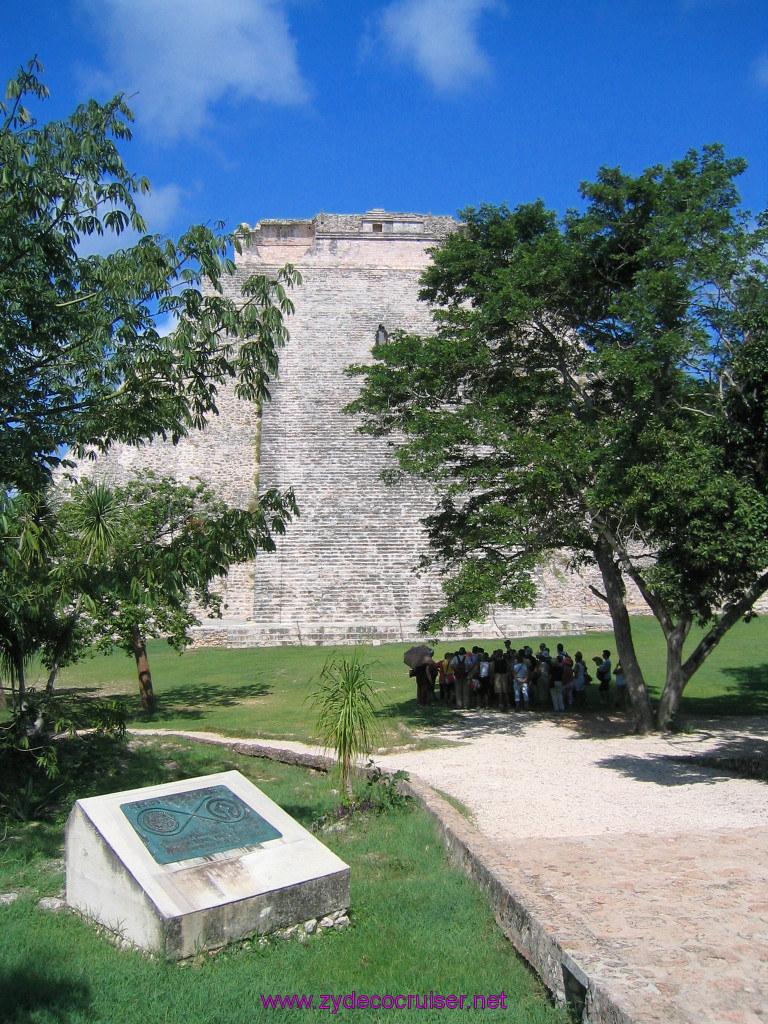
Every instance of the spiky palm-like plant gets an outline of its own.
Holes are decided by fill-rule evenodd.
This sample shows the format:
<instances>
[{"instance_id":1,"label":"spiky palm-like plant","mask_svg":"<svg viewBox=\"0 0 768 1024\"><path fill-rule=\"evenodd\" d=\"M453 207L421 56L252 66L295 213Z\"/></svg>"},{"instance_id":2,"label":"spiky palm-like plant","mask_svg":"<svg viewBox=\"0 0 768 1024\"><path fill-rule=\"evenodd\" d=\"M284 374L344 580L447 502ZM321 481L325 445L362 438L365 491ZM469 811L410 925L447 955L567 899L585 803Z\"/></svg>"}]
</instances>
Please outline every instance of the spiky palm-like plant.
<instances>
[{"instance_id":1,"label":"spiky palm-like plant","mask_svg":"<svg viewBox=\"0 0 768 1024\"><path fill-rule=\"evenodd\" d=\"M380 733L377 714L381 707L371 678L370 665L362 661L360 652L356 650L349 656L333 652L326 661L309 700L310 707L317 713L316 733L326 749L334 751L340 766L343 787L349 802L353 799L351 776L355 759L369 754Z\"/></svg>"}]
</instances>

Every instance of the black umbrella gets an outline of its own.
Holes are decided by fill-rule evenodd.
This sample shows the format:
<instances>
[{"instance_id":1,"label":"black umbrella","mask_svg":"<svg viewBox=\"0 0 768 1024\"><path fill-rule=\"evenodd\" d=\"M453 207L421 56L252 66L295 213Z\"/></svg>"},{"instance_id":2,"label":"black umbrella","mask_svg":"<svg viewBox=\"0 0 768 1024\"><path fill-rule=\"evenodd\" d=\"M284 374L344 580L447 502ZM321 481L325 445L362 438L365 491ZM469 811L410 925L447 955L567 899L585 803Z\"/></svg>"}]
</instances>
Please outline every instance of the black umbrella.
<instances>
[{"instance_id":1,"label":"black umbrella","mask_svg":"<svg viewBox=\"0 0 768 1024\"><path fill-rule=\"evenodd\" d=\"M404 662L409 668L413 669L426 662L432 657L432 650L429 646L422 644L413 647L406 651L403 658Z\"/></svg>"}]
</instances>

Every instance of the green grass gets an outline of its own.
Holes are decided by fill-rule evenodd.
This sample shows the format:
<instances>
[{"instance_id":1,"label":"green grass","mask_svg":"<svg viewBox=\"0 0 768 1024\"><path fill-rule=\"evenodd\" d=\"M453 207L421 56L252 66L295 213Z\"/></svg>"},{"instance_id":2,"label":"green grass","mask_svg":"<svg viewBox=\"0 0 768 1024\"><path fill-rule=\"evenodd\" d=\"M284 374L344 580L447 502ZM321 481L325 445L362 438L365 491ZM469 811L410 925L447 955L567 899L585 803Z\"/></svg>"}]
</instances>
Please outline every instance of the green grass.
<instances>
[{"instance_id":1,"label":"green grass","mask_svg":"<svg viewBox=\"0 0 768 1024\"><path fill-rule=\"evenodd\" d=\"M62 744L63 787L54 794L60 813L27 825L0 822L0 892L19 891L20 899L0 909L4 956L0 969L0 1020L13 1024L120 1024L141 1018L150 1024L191 1020L205 1024L253 1024L277 1013L289 1022L307 1011L263 1010L262 993L399 993L488 994L505 990L511 1011L482 1011L483 1019L565 1024L566 1014L549 1006L541 988L499 934L483 896L462 875L450 870L427 817L418 811L354 819L344 831L323 834L323 840L352 866L353 928L312 939L306 944L271 941L263 948L248 942L184 966L149 960L134 951L119 952L90 925L70 915L45 913L36 907L39 897L54 895L63 887L63 819L74 798L237 767L306 826L328 813L339 800L326 776L181 741L141 737L126 748L95 739ZM134 663L122 655L86 660L61 674L58 687L75 695L124 697L131 711L131 727L208 730L230 735L313 740L306 698L329 652L319 647L190 651L180 657L160 641L149 649L159 709L151 715L140 714ZM681 716L768 714L768 616L733 628L686 690ZM417 708L414 685L401 661L406 644L364 648L384 709L379 713L388 745L440 742L440 726L453 716L443 707ZM660 631L652 619L634 619L637 646L652 697L659 697L664 671L664 647ZM587 659L605 647L616 650L610 633L562 638L571 653L580 648ZM390 1020L391 1011L364 1011L366 1021ZM430 1011L427 1020L454 1020L456 1011ZM342 1021L361 1016L342 1007L336 1015ZM460 646L449 641L438 646L437 653ZM480 642L489 650L499 645L497 638ZM401 1018L424 1013L400 1009ZM29 681L45 684L43 671Z\"/></svg>"},{"instance_id":2,"label":"green grass","mask_svg":"<svg viewBox=\"0 0 768 1024\"><path fill-rule=\"evenodd\" d=\"M768 714L768 616L759 616L748 624L739 621L729 632L691 680L683 694L680 710L680 716L735 716ZM654 701L661 696L666 667L666 653L661 629L652 617L633 617L632 624L638 653L651 697ZM702 630L694 628L683 652L690 654L703 634ZM600 653L600 645L590 637L587 642L589 653ZM606 645L616 654L612 634L606 634ZM569 640L569 650L573 650L573 643Z\"/></svg>"},{"instance_id":3,"label":"green grass","mask_svg":"<svg viewBox=\"0 0 768 1024\"><path fill-rule=\"evenodd\" d=\"M67 912L49 913L36 907L39 897L56 894L63 886L63 819L74 793L67 794L58 817L34 827L11 825L0 845L0 892L21 892L19 900L0 909L4 953L0 970L0 1019L7 1024L149 1024L251 1024L269 1019L300 1020L306 1010L264 1010L261 995L291 993L311 995L378 994L505 994L506 1010L464 1010L471 1018L520 1024L566 1024L567 1012L551 1006L541 986L498 931L483 894L460 873L450 869L428 817L418 809L354 817L343 831L321 833L322 840L350 865L352 884L351 928L312 937L307 942L272 940L263 947L250 940L181 965L149 959L134 950L119 951L91 924ZM80 775L79 796L238 768L307 827L338 802L324 775L191 743L147 737L124 747L94 741L89 773ZM340 1021L392 1021L392 1010L351 1011L341 1007L335 1017ZM457 1010L423 1012L415 1009L398 1011L397 1020L455 1021Z\"/></svg>"},{"instance_id":4,"label":"green grass","mask_svg":"<svg viewBox=\"0 0 768 1024\"><path fill-rule=\"evenodd\" d=\"M235 650L207 649L191 650L180 656L160 640L148 645L158 708L153 714L142 714L138 705L136 673L133 661L120 654L89 659L61 673L58 686L88 695L117 695L125 698L131 711L130 725L214 731L225 735L313 741L313 719L305 705L312 679L318 677L330 651L316 647L288 647ZM680 713L682 717L768 714L768 616L734 626L685 690ZM452 711L437 705L422 710L416 703L414 684L401 660L408 643L361 648L363 658L372 662L375 685L384 708L379 714L384 733L383 744L389 747L413 743L434 743L441 724L451 717ZM665 670L665 649L660 629L653 618L635 617L633 623L639 655L652 698L659 698ZM606 646L616 653L612 634L590 634L580 637L546 638L552 649L561 638L571 654L581 648L587 660ZM436 647L437 656L460 645L449 641ZM477 641L490 650L499 645L499 637ZM588 705L597 705L597 686L591 686ZM527 642L537 646L537 637L515 640L520 647ZM422 736L426 726L432 738ZM692 635L687 649L696 641Z\"/></svg>"}]
</instances>

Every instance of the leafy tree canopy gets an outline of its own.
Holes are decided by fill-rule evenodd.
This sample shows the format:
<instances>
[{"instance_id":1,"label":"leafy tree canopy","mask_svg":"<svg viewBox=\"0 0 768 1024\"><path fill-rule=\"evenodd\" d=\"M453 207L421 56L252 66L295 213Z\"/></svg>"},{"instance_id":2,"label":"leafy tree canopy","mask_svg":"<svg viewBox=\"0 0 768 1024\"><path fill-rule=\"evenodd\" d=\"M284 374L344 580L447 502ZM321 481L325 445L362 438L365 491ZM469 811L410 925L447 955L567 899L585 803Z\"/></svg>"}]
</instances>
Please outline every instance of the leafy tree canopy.
<instances>
[{"instance_id":1,"label":"leafy tree canopy","mask_svg":"<svg viewBox=\"0 0 768 1024\"><path fill-rule=\"evenodd\" d=\"M164 635L180 648L194 619L188 604L216 612L220 602L212 583L232 565L270 548L297 510L293 493L268 491L250 510L227 509L204 485L183 485L147 475L119 489L82 485L66 496L50 492L53 472L69 458L106 450L116 441L137 445L160 436L175 441L216 414L218 389L231 385L239 398L259 402L269 397L268 385L287 335L284 318L294 310L286 290L301 280L290 266L271 279L257 274L244 282L236 299L225 296L226 279L234 273L230 250L239 251L246 230L227 235L198 224L176 239L145 234L133 245L106 256L86 255L88 236L146 230L135 201L150 185L126 169L119 147L130 140L131 111L120 94L103 105L92 100L61 121L39 124L25 104L39 104L48 96L35 59L9 83L0 112L0 448L0 667L11 679L23 711L26 663L38 652L50 669L49 690L59 666L79 656L89 642L119 646L137 656L144 707L152 705L151 679L144 645L146 637ZM157 326L170 320L176 327L167 335Z\"/></svg>"},{"instance_id":2,"label":"leafy tree canopy","mask_svg":"<svg viewBox=\"0 0 768 1024\"><path fill-rule=\"evenodd\" d=\"M163 637L179 651L189 643L189 627L199 624L195 610L221 615L222 599L214 584L235 564L253 560L259 552L275 550L274 536L281 534L297 511L293 493L270 490L261 495L257 507L247 510L229 508L201 481L184 484L149 473L122 486L110 487L88 481L73 487L57 511L58 555L50 567L51 580L76 598L81 606L80 626L88 629L97 649L108 651L116 647L136 658L143 709L152 710L154 700L145 643L150 637Z\"/></svg>"},{"instance_id":3,"label":"leafy tree canopy","mask_svg":"<svg viewBox=\"0 0 768 1024\"><path fill-rule=\"evenodd\" d=\"M184 484L148 473L121 486L111 487L86 480L67 491L0 494L0 670L11 682L21 704L25 698L25 667L36 653L51 671L47 690L52 692L56 671L90 651L120 649L138 659L143 707L150 710L153 700L145 640L162 636L180 652L189 642L189 628L200 623L195 612L221 615L222 599L216 585L232 565L253 560L259 552L275 550L275 536L282 534L298 509L292 492L267 490L255 507L247 510L230 508L199 480Z\"/></svg>"},{"instance_id":4,"label":"leafy tree canopy","mask_svg":"<svg viewBox=\"0 0 768 1024\"><path fill-rule=\"evenodd\" d=\"M685 684L728 628L768 589L768 289L766 285L767 214L754 218L741 207L735 181L746 165L715 145L635 177L603 167L594 182L581 184L582 206L559 217L540 201L515 208L487 206L463 211L464 225L435 250L420 295L434 306L435 330L428 338L397 332L373 350L374 364L349 369L364 378L361 393L348 411L362 415L363 431L392 437L400 471L439 483L441 502L426 522L432 550L449 570L445 606L422 623L427 630L483 616L493 604L529 604L535 595L533 568L557 549L570 549L574 563L599 566L639 729L652 727L651 711L626 612L626 584L632 580L660 623L667 642L667 678L656 722L664 728L672 718ZM682 646L694 621L709 627L701 643L683 659Z\"/></svg>"},{"instance_id":5,"label":"leafy tree canopy","mask_svg":"<svg viewBox=\"0 0 768 1024\"><path fill-rule=\"evenodd\" d=\"M272 280L256 275L245 282L238 302L224 296L223 282L235 270L227 252L240 247L239 237L192 225L178 240L145 234L135 245L103 257L82 255L82 241L90 236L146 228L134 202L150 185L126 169L118 146L130 140L132 115L121 94L102 105L92 100L63 120L39 125L24 103L44 100L48 92L39 79L40 66L35 59L8 84L5 103L0 103L0 314L0 444L3 452L0 486L32 491L40 487L60 462L65 446L80 456L89 445L104 451L113 441L140 443L157 436L178 438L216 412L217 389L232 381L240 397L257 401L268 396L268 380L277 370L278 350L287 337L283 317L293 310L286 289L300 279L290 266ZM156 324L169 318L178 322L173 332L163 335Z\"/></svg>"}]
</instances>

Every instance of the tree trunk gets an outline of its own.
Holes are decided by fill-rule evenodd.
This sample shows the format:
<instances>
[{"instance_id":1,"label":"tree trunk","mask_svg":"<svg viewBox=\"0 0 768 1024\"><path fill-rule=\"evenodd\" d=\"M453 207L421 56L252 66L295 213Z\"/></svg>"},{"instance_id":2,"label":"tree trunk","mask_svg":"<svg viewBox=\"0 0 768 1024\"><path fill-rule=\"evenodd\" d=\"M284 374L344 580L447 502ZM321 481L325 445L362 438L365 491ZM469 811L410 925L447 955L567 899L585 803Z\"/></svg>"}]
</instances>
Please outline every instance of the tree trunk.
<instances>
[{"instance_id":1,"label":"tree trunk","mask_svg":"<svg viewBox=\"0 0 768 1024\"><path fill-rule=\"evenodd\" d=\"M653 715L647 691L636 654L631 629L631 625L625 602L625 588L621 574L614 561L614 552L606 541L598 541L595 552L605 587L610 612L613 624L618 655L626 676L634 714L635 732L642 733L652 731L654 727Z\"/></svg>"},{"instance_id":2,"label":"tree trunk","mask_svg":"<svg viewBox=\"0 0 768 1024\"><path fill-rule=\"evenodd\" d=\"M657 727L661 730L668 730L677 711L682 693L692 673L687 673L682 667L682 648L691 626L691 618L681 618L675 627L670 631L666 633L667 655L667 662L665 683L657 713Z\"/></svg>"},{"instance_id":3,"label":"tree trunk","mask_svg":"<svg viewBox=\"0 0 768 1024\"><path fill-rule=\"evenodd\" d=\"M57 652L54 659L48 678L46 685L46 693L50 695L53 693L55 680L62 660L63 653Z\"/></svg>"},{"instance_id":4,"label":"tree trunk","mask_svg":"<svg viewBox=\"0 0 768 1024\"><path fill-rule=\"evenodd\" d=\"M140 627L136 625L133 631L133 644L139 680L141 703L142 711L153 711L155 706L151 675L145 644L141 632Z\"/></svg>"},{"instance_id":5,"label":"tree trunk","mask_svg":"<svg viewBox=\"0 0 768 1024\"><path fill-rule=\"evenodd\" d=\"M15 656L15 671L18 693L18 706L23 709L24 704L26 697L26 686L24 670L24 658L20 655Z\"/></svg>"},{"instance_id":6,"label":"tree trunk","mask_svg":"<svg viewBox=\"0 0 768 1024\"><path fill-rule=\"evenodd\" d=\"M344 760L342 771L342 779L347 798L350 803L352 803L354 798L351 775L351 759L349 755L347 755Z\"/></svg>"}]
</instances>

